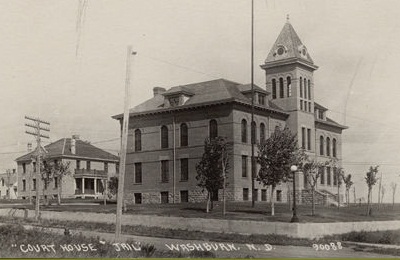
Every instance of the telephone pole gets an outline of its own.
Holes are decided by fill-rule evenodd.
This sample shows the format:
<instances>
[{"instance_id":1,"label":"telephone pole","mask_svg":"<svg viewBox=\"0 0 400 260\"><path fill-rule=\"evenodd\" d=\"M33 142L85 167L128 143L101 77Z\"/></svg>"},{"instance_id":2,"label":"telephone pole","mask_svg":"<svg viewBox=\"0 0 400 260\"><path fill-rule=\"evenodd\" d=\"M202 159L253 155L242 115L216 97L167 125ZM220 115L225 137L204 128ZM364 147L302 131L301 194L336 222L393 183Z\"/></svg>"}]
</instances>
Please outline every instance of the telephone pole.
<instances>
[{"instance_id":1,"label":"telephone pole","mask_svg":"<svg viewBox=\"0 0 400 260\"><path fill-rule=\"evenodd\" d=\"M127 49L126 74L125 87L124 114L123 117L122 137L120 157L120 171L118 179L117 204L116 221L116 225L115 236L118 240L121 234L121 230L123 198L124 192L123 194L126 161L127 140L129 123L129 115L130 95L131 61L131 56L137 53L132 51L132 46L128 46Z\"/></svg>"},{"instance_id":2,"label":"telephone pole","mask_svg":"<svg viewBox=\"0 0 400 260\"><path fill-rule=\"evenodd\" d=\"M44 138L49 139L49 135L45 135L40 131L45 131L49 132L50 130L49 128L41 126L43 125L50 126L50 123L49 123L38 118L36 118L25 116L25 119L30 121L27 121L31 123L25 123L25 126L33 129L33 133L32 131L25 131L26 134L32 135L36 137L37 146L36 155L36 188L35 186L36 192L35 217L36 222L39 218L39 213L40 209L39 204L40 204L39 193L39 186L40 174L41 152L41 138Z\"/></svg>"}]
</instances>

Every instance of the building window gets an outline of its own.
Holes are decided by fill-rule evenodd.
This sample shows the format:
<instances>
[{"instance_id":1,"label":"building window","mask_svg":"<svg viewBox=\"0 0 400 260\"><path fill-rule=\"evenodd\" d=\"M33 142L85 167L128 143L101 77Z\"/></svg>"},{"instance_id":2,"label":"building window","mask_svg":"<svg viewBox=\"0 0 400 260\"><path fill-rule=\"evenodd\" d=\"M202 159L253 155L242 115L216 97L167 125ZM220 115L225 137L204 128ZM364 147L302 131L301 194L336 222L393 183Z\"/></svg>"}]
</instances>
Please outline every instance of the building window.
<instances>
[{"instance_id":1,"label":"building window","mask_svg":"<svg viewBox=\"0 0 400 260\"><path fill-rule=\"evenodd\" d=\"M91 169L91 162L90 161L86 161L86 169L89 170Z\"/></svg>"},{"instance_id":2,"label":"building window","mask_svg":"<svg viewBox=\"0 0 400 260\"><path fill-rule=\"evenodd\" d=\"M76 160L76 169L79 170L81 166L80 165L81 161L80 160Z\"/></svg>"},{"instance_id":3,"label":"building window","mask_svg":"<svg viewBox=\"0 0 400 260\"><path fill-rule=\"evenodd\" d=\"M308 95L310 101L311 99L311 89L310 80L308 80Z\"/></svg>"},{"instance_id":4,"label":"building window","mask_svg":"<svg viewBox=\"0 0 400 260\"><path fill-rule=\"evenodd\" d=\"M308 111L311 112L311 102L308 102Z\"/></svg>"},{"instance_id":5,"label":"building window","mask_svg":"<svg viewBox=\"0 0 400 260\"><path fill-rule=\"evenodd\" d=\"M287 77L287 97L291 97L292 93L291 82L291 78L289 77Z\"/></svg>"},{"instance_id":6,"label":"building window","mask_svg":"<svg viewBox=\"0 0 400 260\"><path fill-rule=\"evenodd\" d=\"M336 150L337 146L336 148L337 144L336 139L333 139L332 144L332 156L336 158L337 156L337 152Z\"/></svg>"},{"instance_id":7,"label":"building window","mask_svg":"<svg viewBox=\"0 0 400 260\"><path fill-rule=\"evenodd\" d=\"M247 177L248 159L249 158L245 155L242 155L242 177Z\"/></svg>"},{"instance_id":8,"label":"building window","mask_svg":"<svg viewBox=\"0 0 400 260\"><path fill-rule=\"evenodd\" d=\"M258 96L258 100L260 105L265 105L265 95L259 93Z\"/></svg>"},{"instance_id":9,"label":"building window","mask_svg":"<svg viewBox=\"0 0 400 260\"><path fill-rule=\"evenodd\" d=\"M322 136L320 136L320 155L324 155L324 137Z\"/></svg>"},{"instance_id":10,"label":"building window","mask_svg":"<svg viewBox=\"0 0 400 260\"><path fill-rule=\"evenodd\" d=\"M108 172L108 163L106 162L104 162L104 170L107 174Z\"/></svg>"},{"instance_id":11,"label":"building window","mask_svg":"<svg viewBox=\"0 0 400 260\"><path fill-rule=\"evenodd\" d=\"M338 178L337 169L335 166L333 169L333 185L336 186L337 186L338 182Z\"/></svg>"},{"instance_id":12,"label":"building window","mask_svg":"<svg viewBox=\"0 0 400 260\"><path fill-rule=\"evenodd\" d=\"M26 163L22 163L22 169L23 173L26 173Z\"/></svg>"},{"instance_id":13,"label":"building window","mask_svg":"<svg viewBox=\"0 0 400 260\"><path fill-rule=\"evenodd\" d=\"M308 187L308 175L304 173L303 174L303 183L305 188Z\"/></svg>"},{"instance_id":14,"label":"building window","mask_svg":"<svg viewBox=\"0 0 400 260\"><path fill-rule=\"evenodd\" d=\"M279 78L279 84L280 98L284 98L284 87L283 78Z\"/></svg>"},{"instance_id":15,"label":"building window","mask_svg":"<svg viewBox=\"0 0 400 260\"><path fill-rule=\"evenodd\" d=\"M303 96L303 92L302 81L302 77L300 77L300 95L301 99Z\"/></svg>"},{"instance_id":16,"label":"building window","mask_svg":"<svg viewBox=\"0 0 400 260\"><path fill-rule=\"evenodd\" d=\"M276 84L276 80L274 79L272 79L272 98L275 99L277 98L277 93Z\"/></svg>"},{"instance_id":17,"label":"building window","mask_svg":"<svg viewBox=\"0 0 400 260\"><path fill-rule=\"evenodd\" d=\"M304 101L300 100L300 110L303 110L303 102Z\"/></svg>"},{"instance_id":18,"label":"building window","mask_svg":"<svg viewBox=\"0 0 400 260\"><path fill-rule=\"evenodd\" d=\"M331 168L329 167L326 168L327 176L327 185L331 185Z\"/></svg>"},{"instance_id":19,"label":"building window","mask_svg":"<svg viewBox=\"0 0 400 260\"><path fill-rule=\"evenodd\" d=\"M209 133L210 139L213 139L217 137L218 135L218 125L216 120L214 119L212 120L210 120L209 125Z\"/></svg>"},{"instance_id":20,"label":"building window","mask_svg":"<svg viewBox=\"0 0 400 260\"><path fill-rule=\"evenodd\" d=\"M135 183L137 184L141 184L142 182L142 163L136 163L134 164L135 176Z\"/></svg>"},{"instance_id":21,"label":"building window","mask_svg":"<svg viewBox=\"0 0 400 260\"><path fill-rule=\"evenodd\" d=\"M22 180L22 191L26 191L26 180Z\"/></svg>"},{"instance_id":22,"label":"building window","mask_svg":"<svg viewBox=\"0 0 400 260\"><path fill-rule=\"evenodd\" d=\"M2 186L4 187L5 185L4 179L1 179Z\"/></svg>"},{"instance_id":23,"label":"building window","mask_svg":"<svg viewBox=\"0 0 400 260\"><path fill-rule=\"evenodd\" d=\"M135 133L135 151L141 151L142 147L141 140L141 131L138 129L136 129L134 135Z\"/></svg>"},{"instance_id":24,"label":"building window","mask_svg":"<svg viewBox=\"0 0 400 260\"><path fill-rule=\"evenodd\" d=\"M188 129L187 124L183 123L182 123L180 127L180 144L183 148L184 147L188 146Z\"/></svg>"},{"instance_id":25,"label":"building window","mask_svg":"<svg viewBox=\"0 0 400 260\"><path fill-rule=\"evenodd\" d=\"M260 143L265 140L265 125L266 124L262 123L260 125Z\"/></svg>"},{"instance_id":26,"label":"building window","mask_svg":"<svg viewBox=\"0 0 400 260\"><path fill-rule=\"evenodd\" d=\"M330 156L330 140L329 136L326 140L326 155L329 156Z\"/></svg>"},{"instance_id":27,"label":"building window","mask_svg":"<svg viewBox=\"0 0 400 260\"><path fill-rule=\"evenodd\" d=\"M311 129L307 129L307 149L310 150L311 150Z\"/></svg>"},{"instance_id":28,"label":"building window","mask_svg":"<svg viewBox=\"0 0 400 260\"><path fill-rule=\"evenodd\" d=\"M247 122L244 118L241 122L241 141L244 143L248 142L247 141Z\"/></svg>"},{"instance_id":29,"label":"building window","mask_svg":"<svg viewBox=\"0 0 400 260\"><path fill-rule=\"evenodd\" d=\"M135 204L142 204L142 194L140 193L134 193L134 196Z\"/></svg>"},{"instance_id":30,"label":"building window","mask_svg":"<svg viewBox=\"0 0 400 260\"><path fill-rule=\"evenodd\" d=\"M324 119L323 112L322 110L318 110L318 118L322 120Z\"/></svg>"},{"instance_id":31,"label":"building window","mask_svg":"<svg viewBox=\"0 0 400 260\"><path fill-rule=\"evenodd\" d=\"M31 180L33 181L33 183L32 187L33 185L32 190L34 190L35 191L37 187L36 186L36 179Z\"/></svg>"},{"instance_id":32,"label":"building window","mask_svg":"<svg viewBox=\"0 0 400 260\"><path fill-rule=\"evenodd\" d=\"M267 201L267 190L266 189L262 189L261 192L261 201Z\"/></svg>"},{"instance_id":33,"label":"building window","mask_svg":"<svg viewBox=\"0 0 400 260\"><path fill-rule=\"evenodd\" d=\"M33 164L33 172L36 172L36 162L33 162L32 166Z\"/></svg>"},{"instance_id":34,"label":"building window","mask_svg":"<svg viewBox=\"0 0 400 260\"><path fill-rule=\"evenodd\" d=\"M186 190L182 190L181 189L180 194L181 203L185 203L189 202L189 200L188 191Z\"/></svg>"},{"instance_id":35,"label":"building window","mask_svg":"<svg viewBox=\"0 0 400 260\"><path fill-rule=\"evenodd\" d=\"M319 167L318 171L319 169L320 179L320 184L323 184L321 185L325 184L324 168L324 167Z\"/></svg>"},{"instance_id":36,"label":"building window","mask_svg":"<svg viewBox=\"0 0 400 260\"><path fill-rule=\"evenodd\" d=\"M282 200L282 190L277 190L276 193L276 198L277 202L281 202Z\"/></svg>"},{"instance_id":37,"label":"building window","mask_svg":"<svg viewBox=\"0 0 400 260\"><path fill-rule=\"evenodd\" d=\"M305 149L306 145L306 128L302 127L302 144L301 148L304 149Z\"/></svg>"},{"instance_id":38,"label":"building window","mask_svg":"<svg viewBox=\"0 0 400 260\"><path fill-rule=\"evenodd\" d=\"M307 81L305 77L304 80L304 98L307 99Z\"/></svg>"},{"instance_id":39,"label":"building window","mask_svg":"<svg viewBox=\"0 0 400 260\"><path fill-rule=\"evenodd\" d=\"M251 143L254 144L256 143L256 123L253 121L251 124Z\"/></svg>"},{"instance_id":40,"label":"building window","mask_svg":"<svg viewBox=\"0 0 400 260\"><path fill-rule=\"evenodd\" d=\"M180 160L181 166L181 181L188 181L188 158L184 158Z\"/></svg>"},{"instance_id":41,"label":"building window","mask_svg":"<svg viewBox=\"0 0 400 260\"><path fill-rule=\"evenodd\" d=\"M57 189L58 187L58 177L55 177L54 180L54 188Z\"/></svg>"},{"instance_id":42,"label":"building window","mask_svg":"<svg viewBox=\"0 0 400 260\"><path fill-rule=\"evenodd\" d=\"M119 163L116 163L116 172L118 175L119 171Z\"/></svg>"},{"instance_id":43,"label":"building window","mask_svg":"<svg viewBox=\"0 0 400 260\"><path fill-rule=\"evenodd\" d=\"M162 126L161 129L161 148L168 148L168 128L166 126Z\"/></svg>"},{"instance_id":44,"label":"building window","mask_svg":"<svg viewBox=\"0 0 400 260\"><path fill-rule=\"evenodd\" d=\"M169 180L169 161L167 160L162 160L161 163L161 181L164 182L168 182Z\"/></svg>"},{"instance_id":45,"label":"building window","mask_svg":"<svg viewBox=\"0 0 400 260\"><path fill-rule=\"evenodd\" d=\"M166 190L165 192L161 192L161 203L163 204L167 204L169 201L169 194Z\"/></svg>"},{"instance_id":46,"label":"building window","mask_svg":"<svg viewBox=\"0 0 400 260\"><path fill-rule=\"evenodd\" d=\"M243 188L243 201L248 201L249 199L249 189L247 188Z\"/></svg>"}]
</instances>

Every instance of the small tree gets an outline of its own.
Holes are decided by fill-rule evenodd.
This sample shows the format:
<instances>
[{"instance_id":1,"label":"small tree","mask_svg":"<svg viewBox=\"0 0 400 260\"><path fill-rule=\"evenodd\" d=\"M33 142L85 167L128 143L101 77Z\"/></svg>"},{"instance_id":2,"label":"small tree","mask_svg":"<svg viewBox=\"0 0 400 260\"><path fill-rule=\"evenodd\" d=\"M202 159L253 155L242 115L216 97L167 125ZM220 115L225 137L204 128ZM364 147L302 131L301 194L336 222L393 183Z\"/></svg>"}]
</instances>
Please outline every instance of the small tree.
<instances>
[{"instance_id":1,"label":"small tree","mask_svg":"<svg viewBox=\"0 0 400 260\"><path fill-rule=\"evenodd\" d=\"M381 188L381 199L380 204L382 204L384 197L386 189L384 184Z\"/></svg>"},{"instance_id":2,"label":"small tree","mask_svg":"<svg viewBox=\"0 0 400 260\"><path fill-rule=\"evenodd\" d=\"M393 182L391 183L392 193L392 204L393 208L395 204L395 195L397 187L397 183Z\"/></svg>"},{"instance_id":3,"label":"small tree","mask_svg":"<svg viewBox=\"0 0 400 260\"><path fill-rule=\"evenodd\" d=\"M271 215L274 216L274 194L276 186L291 179L292 178L290 169L291 165L300 163L300 157L298 152L296 135L292 134L288 127L283 130L276 128L274 132L267 140L262 140L258 147L259 151L258 152L257 162L260 164L260 168L257 180L265 186L271 186Z\"/></svg>"},{"instance_id":4,"label":"small tree","mask_svg":"<svg viewBox=\"0 0 400 260\"><path fill-rule=\"evenodd\" d=\"M226 172L229 167L228 160L229 156L228 151L228 145L225 138L219 136L212 139L206 138L204 144L204 152L202 158L200 162L196 164L196 168L197 174L196 179L198 182L197 186L207 191L207 201L206 212L213 208L213 203L211 198L213 194L217 194L219 189L225 188L226 184Z\"/></svg>"},{"instance_id":5,"label":"small tree","mask_svg":"<svg viewBox=\"0 0 400 260\"><path fill-rule=\"evenodd\" d=\"M369 171L367 171L365 179L368 187L368 197L367 212L366 214L368 217L371 213L371 201L372 189L375 184L376 184L377 180L376 175L378 172L378 166L373 167L371 165Z\"/></svg>"},{"instance_id":6,"label":"small tree","mask_svg":"<svg viewBox=\"0 0 400 260\"><path fill-rule=\"evenodd\" d=\"M117 195L118 191L118 177L114 176L113 178L112 176L108 182L108 189L109 195L113 196Z\"/></svg>"},{"instance_id":7,"label":"small tree","mask_svg":"<svg viewBox=\"0 0 400 260\"><path fill-rule=\"evenodd\" d=\"M350 202L350 189L353 184L354 184L351 178L352 178L352 175L350 174L346 175L342 175L343 182L345 183L346 193L346 198L347 206L349 206Z\"/></svg>"},{"instance_id":8,"label":"small tree","mask_svg":"<svg viewBox=\"0 0 400 260\"><path fill-rule=\"evenodd\" d=\"M321 176L321 170L323 166L329 165L330 161L323 162L319 162L309 156L305 154L304 153L303 158L301 165L301 169L306 177L306 179L311 188L312 196L312 216L316 215L315 214L315 192L319 177Z\"/></svg>"},{"instance_id":9,"label":"small tree","mask_svg":"<svg viewBox=\"0 0 400 260\"><path fill-rule=\"evenodd\" d=\"M45 195L45 190L47 190L48 186L52 181L56 182L57 180L57 202L59 206L61 204L62 188L62 183L63 177L67 176L66 175L70 174L69 168L70 162L54 161L43 161L42 165L41 176L42 179L44 184L43 189L43 195ZM45 203L49 202L46 198Z\"/></svg>"},{"instance_id":10,"label":"small tree","mask_svg":"<svg viewBox=\"0 0 400 260\"><path fill-rule=\"evenodd\" d=\"M54 178L54 168L52 164L46 161L41 161L40 168L40 176L43 183L43 189L42 191L44 199L44 204L47 205L48 205L48 199L46 193L48 187L51 181L52 182Z\"/></svg>"}]
</instances>

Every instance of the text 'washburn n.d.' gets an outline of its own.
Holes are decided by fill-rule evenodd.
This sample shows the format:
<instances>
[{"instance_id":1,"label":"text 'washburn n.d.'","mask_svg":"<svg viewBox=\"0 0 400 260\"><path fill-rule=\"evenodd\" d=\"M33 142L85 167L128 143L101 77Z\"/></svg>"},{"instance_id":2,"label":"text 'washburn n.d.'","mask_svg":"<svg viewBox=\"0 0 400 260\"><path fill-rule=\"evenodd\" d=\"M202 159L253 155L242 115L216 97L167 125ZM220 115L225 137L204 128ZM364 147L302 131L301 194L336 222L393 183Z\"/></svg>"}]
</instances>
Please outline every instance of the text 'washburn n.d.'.
<instances>
[{"instance_id":1,"label":"text 'washburn n.d.'","mask_svg":"<svg viewBox=\"0 0 400 260\"><path fill-rule=\"evenodd\" d=\"M232 146L229 160L230 164L227 175L226 199L233 201L250 201L253 195L256 201L266 201L273 195L276 202L287 202L290 198L290 191L287 183L278 185L272 195L266 187L256 181L252 195L251 148L252 137L256 143L268 138L277 128L288 128L298 136L298 146L321 162L337 159L336 167L340 167L342 142L341 135L346 126L340 125L326 116L327 108L314 101L314 92L323 87L314 85L313 74L317 68L308 49L302 42L288 19L261 67L265 72L266 78L265 86L254 86L254 114L255 130L251 134L252 92L252 84L243 84L224 79L220 79L177 86L169 88L155 87L153 97L130 110L130 117L124 197L127 203L154 203L195 202L204 201L208 194L197 186L196 173L196 165L200 160L204 151L204 140L208 137L224 136ZM321 173L314 199L318 203L337 203L338 175L334 166L320 167ZM304 174L297 174L295 182L300 204L310 202L311 192ZM212 195L212 200L221 200L222 190ZM123 114L112 117L122 122Z\"/></svg>"}]
</instances>

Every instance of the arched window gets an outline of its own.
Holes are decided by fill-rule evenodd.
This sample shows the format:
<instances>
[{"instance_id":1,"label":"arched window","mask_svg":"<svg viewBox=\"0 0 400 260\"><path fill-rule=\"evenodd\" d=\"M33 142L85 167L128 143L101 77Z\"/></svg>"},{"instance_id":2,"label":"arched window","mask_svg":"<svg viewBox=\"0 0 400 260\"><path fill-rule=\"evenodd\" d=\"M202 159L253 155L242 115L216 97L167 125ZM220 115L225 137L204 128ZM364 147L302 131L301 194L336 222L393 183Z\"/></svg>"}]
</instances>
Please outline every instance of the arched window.
<instances>
[{"instance_id":1,"label":"arched window","mask_svg":"<svg viewBox=\"0 0 400 260\"><path fill-rule=\"evenodd\" d=\"M272 98L275 99L277 98L277 93L276 84L276 80L274 79L272 79Z\"/></svg>"},{"instance_id":2,"label":"arched window","mask_svg":"<svg viewBox=\"0 0 400 260\"><path fill-rule=\"evenodd\" d=\"M287 97L290 97L292 94L291 81L291 77L287 77Z\"/></svg>"},{"instance_id":3,"label":"arched window","mask_svg":"<svg viewBox=\"0 0 400 260\"><path fill-rule=\"evenodd\" d=\"M266 124L262 123L260 125L260 143L265 140L265 125Z\"/></svg>"},{"instance_id":4,"label":"arched window","mask_svg":"<svg viewBox=\"0 0 400 260\"><path fill-rule=\"evenodd\" d=\"M216 138L218 135L218 125L216 120L214 119L212 120L210 120L209 125L209 133L210 139Z\"/></svg>"},{"instance_id":5,"label":"arched window","mask_svg":"<svg viewBox=\"0 0 400 260\"><path fill-rule=\"evenodd\" d=\"M256 143L256 123L253 121L251 124L251 143L254 144Z\"/></svg>"},{"instance_id":6,"label":"arched window","mask_svg":"<svg viewBox=\"0 0 400 260\"><path fill-rule=\"evenodd\" d=\"M241 139L243 143L247 143L247 122L244 118L241 123Z\"/></svg>"},{"instance_id":7,"label":"arched window","mask_svg":"<svg viewBox=\"0 0 400 260\"><path fill-rule=\"evenodd\" d=\"M333 139L332 144L332 156L336 158L337 157L337 153L336 149L337 143L336 139Z\"/></svg>"},{"instance_id":8,"label":"arched window","mask_svg":"<svg viewBox=\"0 0 400 260\"><path fill-rule=\"evenodd\" d=\"M308 97L310 101L311 99L311 89L310 80L308 80Z\"/></svg>"},{"instance_id":9,"label":"arched window","mask_svg":"<svg viewBox=\"0 0 400 260\"><path fill-rule=\"evenodd\" d=\"M184 123L183 122L180 126L180 144L183 148L183 146L188 146L188 128L186 124Z\"/></svg>"},{"instance_id":10,"label":"arched window","mask_svg":"<svg viewBox=\"0 0 400 260\"><path fill-rule=\"evenodd\" d=\"M330 140L329 136L326 140L326 155L329 156L330 156Z\"/></svg>"},{"instance_id":11,"label":"arched window","mask_svg":"<svg viewBox=\"0 0 400 260\"><path fill-rule=\"evenodd\" d=\"M307 81L305 77L304 79L304 97L306 100L307 96Z\"/></svg>"},{"instance_id":12,"label":"arched window","mask_svg":"<svg viewBox=\"0 0 400 260\"><path fill-rule=\"evenodd\" d=\"M320 136L320 155L324 155L324 137L322 136Z\"/></svg>"},{"instance_id":13,"label":"arched window","mask_svg":"<svg viewBox=\"0 0 400 260\"><path fill-rule=\"evenodd\" d=\"M284 98L284 87L283 78L279 78L279 84L280 98Z\"/></svg>"},{"instance_id":14,"label":"arched window","mask_svg":"<svg viewBox=\"0 0 400 260\"><path fill-rule=\"evenodd\" d=\"M135 151L141 151L142 147L141 142L141 131L138 129L136 129L134 133L135 139Z\"/></svg>"},{"instance_id":15,"label":"arched window","mask_svg":"<svg viewBox=\"0 0 400 260\"><path fill-rule=\"evenodd\" d=\"M303 80L302 82L302 77L300 77L300 96L302 99L303 95L303 89L302 84Z\"/></svg>"},{"instance_id":16,"label":"arched window","mask_svg":"<svg viewBox=\"0 0 400 260\"><path fill-rule=\"evenodd\" d=\"M161 129L161 148L168 148L168 128L166 126L162 126Z\"/></svg>"}]
</instances>

